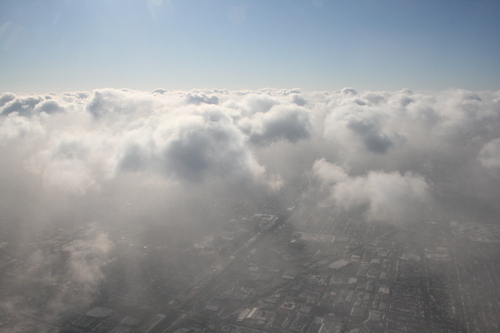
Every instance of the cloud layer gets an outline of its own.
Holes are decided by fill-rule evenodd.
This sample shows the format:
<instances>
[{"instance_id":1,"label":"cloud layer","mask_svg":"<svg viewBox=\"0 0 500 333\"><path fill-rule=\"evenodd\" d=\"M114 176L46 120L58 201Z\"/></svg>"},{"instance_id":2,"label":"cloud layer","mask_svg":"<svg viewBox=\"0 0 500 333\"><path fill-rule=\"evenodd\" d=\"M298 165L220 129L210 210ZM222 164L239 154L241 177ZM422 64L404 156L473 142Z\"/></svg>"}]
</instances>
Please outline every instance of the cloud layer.
<instances>
[{"instance_id":1,"label":"cloud layer","mask_svg":"<svg viewBox=\"0 0 500 333\"><path fill-rule=\"evenodd\" d=\"M328 208L332 214L345 214L368 221L402 225L432 219L463 217L479 222L483 220L498 222L500 190L500 92L472 92L457 89L426 93L407 90L359 93L350 87L338 91L304 93L300 89L247 91L201 90L183 92L160 89L150 92L111 89L57 94L0 94L0 227L13 231L9 241L22 245L47 226L71 224L87 232L55 251L41 249L29 254L24 284L45 287L63 280L72 288L61 290L48 300L49 316L56 316L78 303L80 307L89 304L96 295L103 276L102 268L114 244L105 231L126 229L133 235L136 226L152 223L168 227L168 236L174 239L201 233L227 218L226 208L209 206L219 196L240 202L251 202L253 198L278 197L285 207ZM0 305L4 307L24 307L15 298ZM61 272L51 270L59 262L65 263ZM177 237L178 230L189 230Z\"/></svg>"},{"instance_id":2,"label":"cloud layer","mask_svg":"<svg viewBox=\"0 0 500 333\"><path fill-rule=\"evenodd\" d=\"M99 195L131 176L138 177L143 181L163 182L167 188L171 186L220 186L231 191L254 188L275 191L309 174L330 185L329 198L336 207L346 209L365 204L368 219L399 220L404 207L413 205L405 201L426 202L445 185L462 186L469 180L466 190L471 197L482 191L497 195L494 185L498 180L500 160L500 92L472 92L459 89L428 93L407 90L359 93L350 87L338 91L304 93L300 89L248 91L200 90L186 92L158 89L150 93L125 89L102 89L91 92L73 92L60 94L20 95L5 93L0 96L0 149L4 158L0 168L6 186L16 186L16 178L8 176L29 177L37 182L37 191L66 194L83 197ZM399 200L404 201L397 210L394 205Z\"/></svg>"}]
</instances>

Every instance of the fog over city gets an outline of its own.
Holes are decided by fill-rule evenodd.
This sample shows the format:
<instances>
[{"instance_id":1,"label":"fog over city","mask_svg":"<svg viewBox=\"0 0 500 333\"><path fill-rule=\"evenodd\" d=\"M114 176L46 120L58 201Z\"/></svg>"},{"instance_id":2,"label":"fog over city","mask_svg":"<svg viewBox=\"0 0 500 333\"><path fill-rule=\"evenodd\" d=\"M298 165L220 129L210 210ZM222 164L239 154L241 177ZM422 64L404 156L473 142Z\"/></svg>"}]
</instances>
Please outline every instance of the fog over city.
<instances>
[{"instance_id":1,"label":"fog over city","mask_svg":"<svg viewBox=\"0 0 500 333\"><path fill-rule=\"evenodd\" d=\"M123 239L141 247L156 246L189 247L224 227L230 219L242 219L233 210L236 201L275 201L275 214L326 211L335 219L354 218L360 223L389 227L422 229L429 221L449 227L450 223L474 224L493 229L482 242L497 246L500 235L498 227L500 185L500 91L475 92L458 89L429 92L405 90L392 91L356 91L352 87L334 91L303 92L299 89L264 89L256 91L201 90L183 91L156 90L149 92L126 89L100 89L92 91L43 94L23 94L5 93L0 96L1 180L0 217L4 234L2 245L10 250L2 265L14 268L15 279L4 279L2 288L9 291L1 300L2 310L37 314L49 322L61 325L62 315L84 310L102 298L103 286L109 278L105 269ZM48 247L44 233L80 229L79 235L58 242L56 248ZM122 279L133 279L142 265L137 257L128 261ZM28 300L12 291L17 289L33 288ZM14 260L16 251L24 253L23 264L16 268ZM44 298L43 310L30 303L30 298ZM231 205L214 207L213 200L231 200ZM300 229L292 215L285 224L292 229ZM255 210L244 213L262 213L257 202ZM54 285L58 285L55 291L46 292Z\"/></svg>"}]
</instances>

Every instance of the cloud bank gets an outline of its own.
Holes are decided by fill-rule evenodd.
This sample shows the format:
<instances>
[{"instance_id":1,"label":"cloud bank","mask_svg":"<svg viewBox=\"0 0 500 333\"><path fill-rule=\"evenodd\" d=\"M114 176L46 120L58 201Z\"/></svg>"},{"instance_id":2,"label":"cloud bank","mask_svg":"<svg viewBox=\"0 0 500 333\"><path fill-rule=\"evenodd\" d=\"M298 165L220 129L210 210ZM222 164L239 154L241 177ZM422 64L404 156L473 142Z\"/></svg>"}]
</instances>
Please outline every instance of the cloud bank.
<instances>
[{"instance_id":1,"label":"cloud bank","mask_svg":"<svg viewBox=\"0 0 500 333\"><path fill-rule=\"evenodd\" d=\"M143 182L162 182L167 192L171 186L187 186L191 189L210 186L236 192L253 189L272 191L291 185L301 177L312 174L330 187L328 197L337 208L349 209L355 206L366 206L367 218L394 221L401 218L404 207L427 202L445 186L464 187L469 195L474 196L482 191L497 195L494 186L498 180L500 160L500 92L472 92L458 89L427 93L407 90L359 93L350 87L338 91L304 93L300 89L248 91L200 90L186 92L158 89L152 92L110 89L58 94L20 95L5 93L0 96L0 148L3 158L0 168L5 188L17 187L23 182L42 198L48 193L81 197L98 196L130 177L137 177ZM31 178L31 184L21 180Z\"/></svg>"},{"instance_id":2,"label":"cloud bank","mask_svg":"<svg viewBox=\"0 0 500 333\"><path fill-rule=\"evenodd\" d=\"M63 280L72 288L60 290L48 303L52 317L78 303L83 306L93 301L102 278L102 268L114 244L105 231L113 228L134 233L135 227L150 223L170 226L168 237L175 239L178 230L184 230L184 236L204 232L228 216L223 208L204 210L202 206L219 196L243 202L275 196L285 208L290 206L327 209L333 214L348 214L372 222L400 225L461 215L476 222L498 222L500 190L500 91L474 92L456 89L436 92L388 91L357 91L350 88L331 92L303 92L299 89L244 91L211 90L169 91L162 89L147 92L124 89L101 89L90 92L71 92L59 94L24 94L4 93L0 95L0 226L11 233L10 240L21 248L46 226L82 226L87 232L54 252L34 251L29 258L25 284L46 287ZM26 307L13 299L0 307ZM59 261L65 263L62 272L52 271Z\"/></svg>"}]
</instances>

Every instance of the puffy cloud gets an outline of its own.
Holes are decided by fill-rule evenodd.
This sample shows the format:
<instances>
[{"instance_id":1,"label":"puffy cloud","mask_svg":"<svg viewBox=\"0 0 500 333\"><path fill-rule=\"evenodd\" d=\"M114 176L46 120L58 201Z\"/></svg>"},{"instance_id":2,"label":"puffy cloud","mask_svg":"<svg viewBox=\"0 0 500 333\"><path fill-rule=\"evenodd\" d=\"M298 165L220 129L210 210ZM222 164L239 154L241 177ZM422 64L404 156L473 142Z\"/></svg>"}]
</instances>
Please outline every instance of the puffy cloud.
<instances>
[{"instance_id":1,"label":"puffy cloud","mask_svg":"<svg viewBox=\"0 0 500 333\"><path fill-rule=\"evenodd\" d=\"M332 164L328 162L323 158L316 161L313 165L313 171L315 175L321 179L324 184L330 185L347 180L349 177L345 170L341 167L335 164Z\"/></svg>"},{"instance_id":2,"label":"puffy cloud","mask_svg":"<svg viewBox=\"0 0 500 333\"><path fill-rule=\"evenodd\" d=\"M40 174L44 183L49 186L54 186L68 191L73 194L83 194L88 190L92 188L99 189L99 184L109 177L112 171L111 161L108 156L113 153L113 149L112 142L106 137L99 133L92 133L77 131L71 133L64 132L53 134L51 139L48 143L49 148L40 152L38 155L34 156L32 162L36 165L36 169Z\"/></svg>"},{"instance_id":3,"label":"puffy cloud","mask_svg":"<svg viewBox=\"0 0 500 333\"><path fill-rule=\"evenodd\" d=\"M254 158L246 145L246 138L233 123L232 119L218 109L203 108L198 111L175 119L163 121L153 134L155 144L160 162L164 172L168 175L172 174L188 181L199 181L210 175L219 177L239 174L243 177L259 177L264 171Z\"/></svg>"},{"instance_id":4,"label":"puffy cloud","mask_svg":"<svg viewBox=\"0 0 500 333\"><path fill-rule=\"evenodd\" d=\"M422 207L429 200L428 185L422 176L409 173L402 175L396 172L390 173L376 172L372 171L363 177L356 177L340 183L335 186L332 195L337 205L345 209L351 209L359 206L368 205L366 213L368 220L374 220L385 221L395 223L404 223L416 218L420 219L428 217L423 214Z\"/></svg>"},{"instance_id":5,"label":"puffy cloud","mask_svg":"<svg viewBox=\"0 0 500 333\"><path fill-rule=\"evenodd\" d=\"M422 213L422 207L429 202L429 185L421 175L409 173L401 174L397 172L388 173L376 171L371 171L365 175L350 178L342 168L334 164L328 163L323 159L315 162L313 168L314 172L330 190L330 198L337 207L346 210L365 208L365 214L368 220L382 221L398 224L405 223L412 219L426 217Z\"/></svg>"},{"instance_id":6,"label":"puffy cloud","mask_svg":"<svg viewBox=\"0 0 500 333\"><path fill-rule=\"evenodd\" d=\"M307 100L305 98L298 94L294 94L292 98L292 102L297 105L300 106L305 106L307 104Z\"/></svg>"},{"instance_id":7,"label":"puffy cloud","mask_svg":"<svg viewBox=\"0 0 500 333\"><path fill-rule=\"evenodd\" d=\"M4 94L0 95L0 107L2 107L7 103L15 99L15 95L12 93L2 93Z\"/></svg>"},{"instance_id":8,"label":"puffy cloud","mask_svg":"<svg viewBox=\"0 0 500 333\"><path fill-rule=\"evenodd\" d=\"M100 89L91 94L82 92L75 93L53 94L45 96L16 97L5 105L17 101L40 100L29 113L6 113L0 124L0 134L5 140L22 139L21 145L31 152L21 161L25 168L41 176L43 185L74 194L84 195L90 190L99 190L104 185L115 182L122 174L131 173L156 174L163 175L167 180L201 184L206 181L230 179L249 184L267 184L273 189L280 187L284 180L278 175L266 173L265 167L256 160L250 142L267 143L283 140L294 142L308 137L310 128L308 111L285 100L281 106L278 98L267 95L253 94L247 96L227 98L227 91L159 92L150 93L130 90ZM251 126L250 133L241 130L246 120ZM221 97L225 100L224 106L217 105ZM37 141L28 141L37 134Z\"/></svg>"},{"instance_id":9,"label":"puffy cloud","mask_svg":"<svg viewBox=\"0 0 500 333\"><path fill-rule=\"evenodd\" d=\"M9 99L13 96L7 94L6 102L4 105L0 114L3 115L7 115L14 112L17 112L21 114L26 114L32 112L35 106L39 103L45 99L40 96L19 96L13 99Z\"/></svg>"},{"instance_id":10,"label":"puffy cloud","mask_svg":"<svg viewBox=\"0 0 500 333\"><path fill-rule=\"evenodd\" d=\"M421 173L432 164L434 168L453 168L459 166L455 163L461 159L470 161L475 160L478 152L484 144L500 135L497 124L500 120L498 92L484 92L480 95L460 90L451 90L428 94L406 90L392 92L367 92L354 96L337 93L321 96L316 94L313 110L317 114L316 127L323 132L323 136L331 142L332 146L338 147L352 166L367 169L363 164L370 163L378 169L399 169L403 171L410 169ZM360 105L355 98L361 99L365 104ZM437 174L428 174L432 178ZM366 151L374 155L366 155Z\"/></svg>"},{"instance_id":11,"label":"puffy cloud","mask_svg":"<svg viewBox=\"0 0 500 333\"><path fill-rule=\"evenodd\" d=\"M153 103L154 99L153 95L145 92L131 91L127 89L118 90L114 89L103 89L94 91L92 98L87 105L87 110L96 117L109 116L113 115L114 116L138 113L145 113L152 112L154 107Z\"/></svg>"},{"instance_id":12,"label":"puffy cloud","mask_svg":"<svg viewBox=\"0 0 500 333\"><path fill-rule=\"evenodd\" d=\"M309 137L311 129L310 114L306 109L296 106L288 106L281 105L272 107L269 111L264 113L260 112L253 115L249 121L251 122L250 139L253 143L262 144L266 144L283 139L287 140L293 143Z\"/></svg>"},{"instance_id":13,"label":"puffy cloud","mask_svg":"<svg viewBox=\"0 0 500 333\"><path fill-rule=\"evenodd\" d=\"M358 94L358 93L355 89L347 87L345 88L344 88L340 91L345 95L352 95L354 96Z\"/></svg>"},{"instance_id":14,"label":"puffy cloud","mask_svg":"<svg viewBox=\"0 0 500 333\"><path fill-rule=\"evenodd\" d=\"M333 140L349 141L351 145L345 145L346 150L359 150L365 151L376 154L385 154L395 143L404 139L404 135L401 134L397 128L391 128L387 122L391 118L387 110L366 104L362 104L356 99L352 99L345 101L327 114L324 123L324 136Z\"/></svg>"},{"instance_id":15,"label":"puffy cloud","mask_svg":"<svg viewBox=\"0 0 500 333\"><path fill-rule=\"evenodd\" d=\"M21 116L16 112L8 114L0 125L0 139L1 141L13 139L17 138L30 137L36 137L43 133L44 133L44 129L40 122L39 118L37 117L30 119Z\"/></svg>"},{"instance_id":16,"label":"puffy cloud","mask_svg":"<svg viewBox=\"0 0 500 333\"><path fill-rule=\"evenodd\" d=\"M192 104L199 105L203 103L208 104L217 104L219 103L219 99L216 95L208 96L205 94L188 94L187 97L187 103Z\"/></svg>"},{"instance_id":17,"label":"puffy cloud","mask_svg":"<svg viewBox=\"0 0 500 333\"><path fill-rule=\"evenodd\" d=\"M249 114L262 113L268 112L273 106L280 104L279 99L274 96L255 94L251 94L246 97L243 101L246 105L247 111Z\"/></svg>"},{"instance_id":18,"label":"puffy cloud","mask_svg":"<svg viewBox=\"0 0 500 333\"><path fill-rule=\"evenodd\" d=\"M375 122L371 122L366 119L350 119L347 126L348 128L357 134L362 138L364 144L369 151L376 153L385 153L393 144L390 138L385 134L380 132L379 128Z\"/></svg>"},{"instance_id":19,"label":"puffy cloud","mask_svg":"<svg viewBox=\"0 0 500 333\"><path fill-rule=\"evenodd\" d=\"M167 92L168 92L168 90L160 88L154 90L153 89L152 94L163 94Z\"/></svg>"},{"instance_id":20,"label":"puffy cloud","mask_svg":"<svg viewBox=\"0 0 500 333\"><path fill-rule=\"evenodd\" d=\"M433 184L450 183L471 175L482 179L481 184L497 181L495 174L483 170L497 168L498 139L500 135L500 92L473 92L455 89L431 93L415 92L405 89L398 91L372 91L358 92L351 88L328 92L303 92L299 89L266 89L256 91L231 91L212 89L186 91L167 91L162 89L146 92L123 89L100 89L93 92L72 92L60 94L20 95L5 93L0 96L0 134L2 155L11 160L0 169L5 175L13 165L19 166L18 172L26 172L39 178L43 187L82 196L114 186L131 175L199 186L209 183L242 184L266 185L270 189L283 188L312 171L328 183L350 180L360 188L361 179L365 179L364 184L379 184L377 175L399 175L407 180L412 175L420 175ZM482 186L468 187L468 191L480 192ZM327 160L343 167L327 166ZM365 200L376 207L375 200Z\"/></svg>"},{"instance_id":21,"label":"puffy cloud","mask_svg":"<svg viewBox=\"0 0 500 333\"><path fill-rule=\"evenodd\" d=\"M257 145L268 145L277 141L284 140L291 142L296 142L300 140L309 138L312 131L312 123L310 111L294 102L294 99L284 98L293 92L283 91L265 90L265 94L259 94L255 93L247 94L242 100L232 99L225 102L224 106L237 112L232 115L240 129L248 136L251 142Z\"/></svg>"},{"instance_id":22,"label":"puffy cloud","mask_svg":"<svg viewBox=\"0 0 500 333\"><path fill-rule=\"evenodd\" d=\"M60 102L50 99L37 104L37 105L34 109L35 112L44 112L50 114L50 113L63 112L65 111L65 108Z\"/></svg>"}]
</instances>

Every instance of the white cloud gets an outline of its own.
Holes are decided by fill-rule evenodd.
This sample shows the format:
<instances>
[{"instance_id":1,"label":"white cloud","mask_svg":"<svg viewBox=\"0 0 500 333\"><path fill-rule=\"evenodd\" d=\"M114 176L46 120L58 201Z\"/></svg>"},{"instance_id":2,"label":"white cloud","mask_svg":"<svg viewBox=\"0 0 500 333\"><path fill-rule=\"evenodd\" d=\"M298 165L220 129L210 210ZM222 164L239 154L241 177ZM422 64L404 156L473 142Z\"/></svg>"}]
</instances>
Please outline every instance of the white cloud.
<instances>
[{"instance_id":1,"label":"white cloud","mask_svg":"<svg viewBox=\"0 0 500 333\"><path fill-rule=\"evenodd\" d=\"M151 93L130 90L100 89L91 94L83 92L32 96L18 96L7 94L3 117L0 124L0 136L6 140L21 139L20 145L30 152L19 163L40 176L45 187L51 187L74 194L84 195L90 190L98 190L124 173L160 174L168 180L201 184L207 180L222 180L230 178L237 182L267 184L274 189L280 187L283 181L279 174L267 174L264 167L256 159L249 141L265 144L281 140L295 141L308 138L310 128L308 111L286 100L281 101L276 97L255 93L248 96L234 95L228 99L228 92L212 90L185 92L156 91ZM245 121L250 123L250 133L241 130Z\"/></svg>"},{"instance_id":2,"label":"white cloud","mask_svg":"<svg viewBox=\"0 0 500 333\"><path fill-rule=\"evenodd\" d=\"M30 119L25 117L20 116L16 111L7 115L0 124L0 141L12 140L13 139L27 137L37 137L45 132L45 130L39 120L39 117L34 117Z\"/></svg>"},{"instance_id":3,"label":"white cloud","mask_svg":"<svg viewBox=\"0 0 500 333\"><path fill-rule=\"evenodd\" d=\"M260 112L256 113L249 119L250 135L250 139L253 143L260 144L268 144L280 140L287 140L291 142L296 142L302 139L307 139L310 135L311 128L310 113L305 109L299 106L285 105L272 106L268 112Z\"/></svg>"},{"instance_id":4,"label":"white cloud","mask_svg":"<svg viewBox=\"0 0 500 333\"><path fill-rule=\"evenodd\" d=\"M327 183L350 183L361 188L367 184L382 184L381 174L397 182L396 174L407 180L410 175L420 175L434 184L462 179L466 174L476 174L497 181L493 174L481 172L478 167L495 168L498 163L497 148L500 135L500 92L471 92L457 89L431 93L415 92L405 89L398 91L372 91L358 92L351 88L330 92L303 92L299 89L266 89L256 91L232 91L209 89L186 91L167 91L162 89L146 92L123 89L102 89L91 92L72 92L60 94L20 95L5 93L0 96L0 149L7 162L0 164L0 173L8 174L13 166L40 179L41 186L81 196L118 184L124 176L161 177L167 181L196 186L214 182L230 184L236 189L242 184L261 186L266 183L270 189L284 188L293 179L313 171ZM373 211L378 211L377 200L364 200L373 205ZM327 160L335 162L335 166L328 166ZM481 191L479 186L468 191ZM341 189L347 199L347 189Z\"/></svg>"},{"instance_id":5,"label":"white cloud","mask_svg":"<svg viewBox=\"0 0 500 333\"><path fill-rule=\"evenodd\" d=\"M43 183L49 186L54 186L73 194L83 194L90 189L99 189L99 184L109 178L112 171L109 157L113 152L113 144L110 139L98 132L90 133L74 129L72 133L67 132L53 133L51 139L48 143L48 149L42 151L37 155L33 156L32 163L36 164L37 170L41 175Z\"/></svg>"},{"instance_id":6,"label":"white cloud","mask_svg":"<svg viewBox=\"0 0 500 333\"><path fill-rule=\"evenodd\" d=\"M322 181L322 185L330 190L330 199L335 206L344 210L351 210L365 208L365 214L368 220L373 220L401 224L405 223L419 215L422 216L422 207L429 202L429 185L422 176L410 173L401 174L397 172L388 173L377 171L371 171L367 174L361 176L351 177L340 167L322 159L315 162L313 169L315 175Z\"/></svg>"},{"instance_id":7,"label":"white cloud","mask_svg":"<svg viewBox=\"0 0 500 333\"><path fill-rule=\"evenodd\" d=\"M207 107L199 108L192 112L188 112L163 119L153 133L155 152L160 163L161 171L168 175L173 175L187 181L201 181L206 177L214 176L219 177L237 175L244 177L257 178L261 176L264 171L254 158L246 143L247 139L242 132L238 130L231 117L217 108Z\"/></svg>"}]
</instances>

